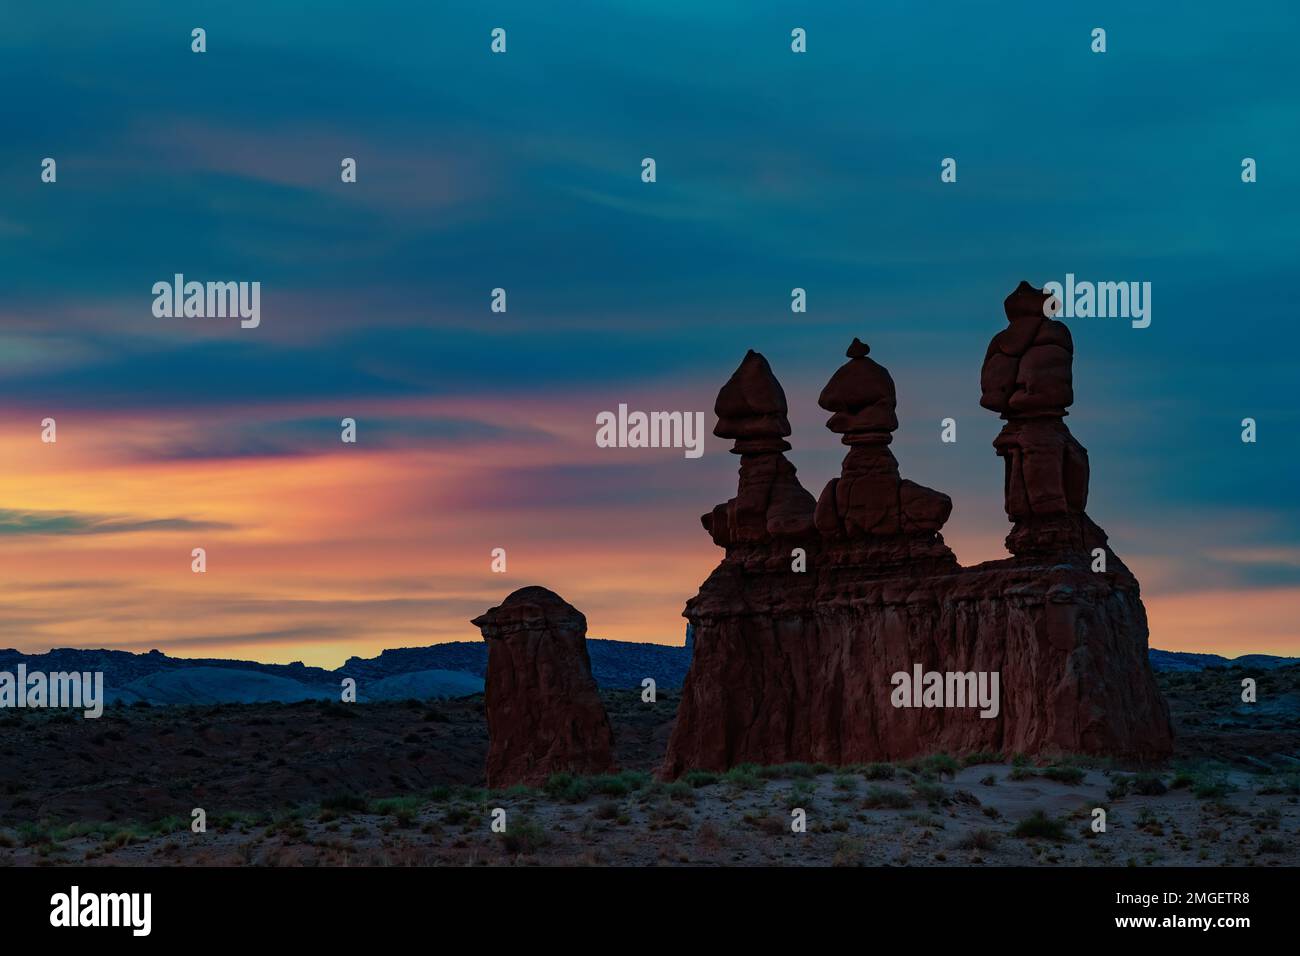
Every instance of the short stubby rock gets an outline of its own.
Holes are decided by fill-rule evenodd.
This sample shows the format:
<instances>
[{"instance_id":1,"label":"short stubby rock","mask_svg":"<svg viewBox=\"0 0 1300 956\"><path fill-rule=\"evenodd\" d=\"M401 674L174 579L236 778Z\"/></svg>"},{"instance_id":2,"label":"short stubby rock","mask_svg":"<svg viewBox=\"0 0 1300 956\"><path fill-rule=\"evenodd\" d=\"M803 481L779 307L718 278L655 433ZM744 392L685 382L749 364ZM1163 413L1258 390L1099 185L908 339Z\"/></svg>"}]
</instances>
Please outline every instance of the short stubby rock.
<instances>
[{"instance_id":1,"label":"short stubby rock","mask_svg":"<svg viewBox=\"0 0 1300 956\"><path fill-rule=\"evenodd\" d=\"M517 784L540 785L553 773L569 772L585 774L605 772L614 768L612 731L592 673L586 642L586 620L583 614L547 588L532 586L513 591L502 603L473 620L489 644L485 694L489 741L486 781L491 789Z\"/></svg>"}]
</instances>

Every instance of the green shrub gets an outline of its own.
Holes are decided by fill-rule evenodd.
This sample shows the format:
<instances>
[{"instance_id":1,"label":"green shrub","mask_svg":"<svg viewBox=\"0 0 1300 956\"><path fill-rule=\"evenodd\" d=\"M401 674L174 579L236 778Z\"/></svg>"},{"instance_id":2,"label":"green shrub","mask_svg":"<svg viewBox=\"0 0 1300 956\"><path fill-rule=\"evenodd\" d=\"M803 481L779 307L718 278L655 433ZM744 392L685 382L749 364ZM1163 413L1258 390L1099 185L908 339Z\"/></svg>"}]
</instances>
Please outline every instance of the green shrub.
<instances>
[{"instance_id":1,"label":"green shrub","mask_svg":"<svg viewBox=\"0 0 1300 956\"><path fill-rule=\"evenodd\" d=\"M502 844L507 852L529 854L550 843L550 836L540 823L526 818L521 818L508 825L506 831L500 835Z\"/></svg>"},{"instance_id":2,"label":"green shrub","mask_svg":"<svg viewBox=\"0 0 1300 956\"><path fill-rule=\"evenodd\" d=\"M1049 779L1071 785L1077 785L1083 782L1086 775L1082 769L1072 766L1052 765L1042 770L1041 775Z\"/></svg>"},{"instance_id":3,"label":"green shrub","mask_svg":"<svg viewBox=\"0 0 1300 956\"><path fill-rule=\"evenodd\" d=\"M914 783L913 787L917 795L932 805L946 803L948 795L944 787L940 784L922 780Z\"/></svg>"},{"instance_id":4,"label":"green shrub","mask_svg":"<svg viewBox=\"0 0 1300 956\"><path fill-rule=\"evenodd\" d=\"M591 790L589 782L570 773L564 772L550 775L543 788L548 795L555 799L573 803L583 802L590 794Z\"/></svg>"},{"instance_id":5,"label":"green shrub","mask_svg":"<svg viewBox=\"0 0 1300 956\"><path fill-rule=\"evenodd\" d=\"M957 849L970 850L993 851L997 847L1000 841L1000 835L994 831L981 828L969 833L957 843Z\"/></svg>"},{"instance_id":6,"label":"green shrub","mask_svg":"<svg viewBox=\"0 0 1300 956\"><path fill-rule=\"evenodd\" d=\"M1198 779L1193 788L1194 795L1201 799L1220 799L1236 789L1224 776L1206 776Z\"/></svg>"},{"instance_id":7,"label":"green shrub","mask_svg":"<svg viewBox=\"0 0 1300 956\"><path fill-rule=\"evenodd\" d=\"M833 781L833 787L837 790L847 792L851 792L856 791L858 784L857 778L848 774L841 773L834 776Z\"/></svg>"},{"instance_id":8,"label":"green shrub","mask_svg":"<svg viewBox=\"0 0 1300 956\"><path fill-rule=\"evenodd\" d=\"M757 769L758 775L764 778L773 779L808 778L815 776L815 771L812 765L805 763L788 763L784 764L763 766Z\"/></svg>"},{"instance_id":9,"label":"green shrub","mask_svg":"<svg viewBox=\"0 0 1300 956\"><path fill-rule=\"evenodd\" d=\"M1014 835L1021 838L1040 838L1047 839L1057 842L1062 842L1068 839L1067 825L1065 821L1056 819L1048 818L1042 810L1037 810L1029 817L1017 824L1014 831Z\"/></svg>"},{"instance_id":10,"label":"green shrub","mask_svg":"<svg viewBox=\"0 0 1300 956\"><path fill-rule=\"evenodd\" d=\"M717 784L721 778L718 774L710 771L698 770L692 770L683 775L682 780L691 787L696 788Z\"/></svg>"},{"instance_id":11,"label":"green shrub","mask_svg":"<svg viewBox=\"0 0 1300 956\"><path fill-rule=\"evenodd\" d=\"M351 793L339 792L322 799L321 804L322 809L332 810L338 813L364 813L368 808L368 802L362 795Z\"/></svg>"},{"instance_id":12,"label":"green shrub","mask_svg":"<svg viewBox=\"0 0 1300 956\"><path fill-rule=\"evenodd\" d=\"M920 771L923 775L952 776L961 768L957 760L945 753L927 755L920 761Z\"/></svg>"},{"instance_id":13,"label":"green shrub","mask_svg":"<svg viewBox=\"0 0 1300 956\"><path fill-rule=\"evenodd\" d=\"M1138 774L1132 779L1131 788L1134 793L1147 796L1158 796L1166 793L1167 789L1160 775L1148 772Z\"/></svg>"},{"instance_id":14,"label":"green shrub","mask_svg":"<svg viewBox=\"0 0 1300 956\"><path fill-rule=\"evenodd\" d=\"M879 808L896 809L904 809L910 807L912 803L912 797L904 791L895 788L872 785L868 789L862 805L864 809L875 809Z\"/></svg>"},{"instance_id":15,"label":"green shrub","mask_svg":"<svg viewBox=\"0 0 1300 956\"><path fill-rule=\"evenodd\" d=\"M738 789L744 790L757 789L762 786L762 780L759 776L757 766L753 764L740 764L727 771L724 778L727 783Z\"/></svg>"}]
</instances>

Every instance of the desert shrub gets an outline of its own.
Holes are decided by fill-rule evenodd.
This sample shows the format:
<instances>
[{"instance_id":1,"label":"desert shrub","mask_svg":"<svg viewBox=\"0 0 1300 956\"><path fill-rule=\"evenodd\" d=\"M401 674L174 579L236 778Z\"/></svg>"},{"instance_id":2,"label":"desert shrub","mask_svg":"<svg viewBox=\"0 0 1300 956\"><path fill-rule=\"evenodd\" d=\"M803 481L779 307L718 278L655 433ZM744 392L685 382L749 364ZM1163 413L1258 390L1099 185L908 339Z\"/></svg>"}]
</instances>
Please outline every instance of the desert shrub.
<instances>
[{"instance_id":1,"label":"desert shrub","mask_svg":"<svg viewBox=\"0 0 1300 956\"><path fill-rule=\"evenodd\" d=\"M857 778L851 775L842 773L836 774L833 780L833 787L837 790L847 792L851 792L856 790L858 786Z\"/></svg>"},{"instance_id":2,"label":"desert shrub","mask_svg":"<svg viewBox=\"0 0 1300 956\"><path fill-rule=\"evenodd\" d=\"M549 777L543 787L544 791L550 796L555 799L573 803L581 802L589 796L591 787L587 781L568 773L556 773Z\"/></svg>"},{"instance_id":3,"label":"desert shrub","mask_svg":"<svg viewBox=\"0 0 1300 956\"><path fill-rule=\"evenodd\" d=\"M1000 752L982 751L965 756L962 761L963 766L972 766L981 764L998 763L1004 763L1004 755Z\"/></svg>"},{"instance_id":4,"label":"desert shrub","mask_svg":"<svg viewBox=\"0 0 1300 956\"><path fill-rule=\"evenodd\" d=\"M443 818L445 823L452 825L462 825L472 823L477 819L478 815L473 809L462 805L453 805L446 810Z\"/></svg>"},{"instance_id":5,"label":"desert shrub","mask_svg":"<svg viewBox=\"0 0 1300 956\"><path fill-rule=\"evenodd\" d=\"M1078 785L1085 779L1085 773L1082 769L1073 766L1053 765L1042 770L1041 775L1049 779L1071 785Z\"/></svg>"},{"instance_id":6,"label":"desert shrub","mask_svg":"<svg viewBox=\"0 0 1300 956\"><path fill-rule=\"evenodd\" d=\"M866 766L863 771L863 776L868 780L892 780L895 776L895 768L892 764L886 763L871 763Z\"/></svg>"},{"instance_id":7,"label":"desert shrub","mask_svg":"<svg viewBox=\"0 0 1300 956\"><path fill-rule=\"evenodd\" d=\"M744 790L757 789L762 786L762 780L758 774L758 767L753 764L740 764L728 770L724 777L725 781L730 785L738 789Z\"/></svg>"},{"instance_id":8,"label":"desert shrub","mask_svg":"<svg viewBox=\"0 0 1300 956\"><path fill-rule=\"evenodd\" d=\"M368 809L368 801L359 794L339 792L323 798L321 804L322 809L330 810L340 813L363 813Z\"/></svg>"},{"instance_id":9,"label":"desert shrub","mask_svg":"<svg viewBox=\"0 0 1300 956\"><path fill-rule=\"evenodd\" d=\"M710 771L698 770L692 770L683 775L682 780L690 786L696 788L712 785L718 783L721 778L718 774Z\"/></svg>"},{"instance_id":10,"label":"desert shrub","mask_svg":"<svg viewBox=\"0 0 1300 956\"><path fill-rule=\"evenodd\" d=\"M758 775L764 778L770 779L808 778L815 775L813 765L805 763L789 763L785 764L761 766L757 770Z\"/></svg>"},{"instance_id":11,"label":"desert shrub","mask_svg":"<svg viewBox=\"0 0 1300 956\"><path fill-rule=\"evenodd\" d=\"M1270 779L1259 786L1257 793L1261 795L1300 795L1300 774L1291 773L1278 776Z\"/></svg>"},{"instance_id":12,"label":"desert shrub","mask_svg":"<svg viewBox=\"0 0 1300 956\"><path fill-rule=\"evenodd\" d=\"M592 776L588 784L590 791L607 796L625 796L632 792L632 787L620 775L610 774Z\"/></svg>"},{"instance_id":13,"label":"desert shrub","mask_svg":"<svg viewBox=\"0 0 1300 956\"><path fill-rule=\"evenodd\" d=\"M957 849L989 851L995 850L1000 841L1000 835L994 831L981 828L968 834L958 841Z\"/></svg>"},{"instance_id":14,"label":"desert shrub","mask_svg":"<svg viewBox=\"0 0 1300 956\"><path fill-rule=\"evenodd\" d=\"M1035 838L1041 838L1061 842L1068 839L1067 826L1065 821L1050 818L1041 810L1037 810L1029 817L1019 822L1013 831L1015 836L1026 839Z\"/></svg>"},{"instance_id":15,"label":"desert shrub","mask_svg":"<svg viewBox=\"0 0 1300 956\"><path fill-rule=\"evenodd\" d=\"M675 802L689 803L693 804L695 800L694 788L689 784L684 781L676 781L663 787L663 793L669 799Z\"/></svg>"},{"instance_id":16,"label":"desert shrub","mask_svg":"<svg viewBox=\"0 0 1300 956\"><path fill-rule=\"evenodd\" d=\"M1168 790L1159 774L1147 772L1138 774L1133 777L1131 784L1131 791L1137 794L1147 796L1157 796L1165 794Z\"/></svg>"},{"instance_id":17,"label":"desert shrub","mask_svg":"<svg viewBox=\"0 0 1300 956\"><path fill-rule=\"evenodd\" d=\"M912 797L901 789L874 785L869 787L862 805L864 809L875 809L879 808L894 809L904 809L910 807L912 803Z\"/></svg>"},{"instance_id":18,"label":"desert shrub","mask_svg":"<svg viewBox=\"0 0 1300 956\"><path fill-rule=\"evenodd\" d=\"M652 781L651 775L642 771L626 770L619 774L620 777L630 790L636 791L641 790L649 786Z\"/></svg>"},{"instance_id":19,"label":"desert shrub","mask_svg":"<svg viewBox=\"0 0 1300 956\"><path fill-rule=\"evenodd\" d=\"M785 804L790 809L807 806L813 799L815 787L810 781L801 780L794 782L785 796Z\"/></svg>"},{"instance_id":20,"label":"desert shrub","mask_svg":"<svg viewBox=\"0 0 1300 956\"><path fill-rule=\"evenodd\" d=\"M1237 789L1224 776L1205 776L1197 779L1193 787L1193 792L1199 799L1220 799Z\"/></svg>"},{"instance_id":21,"label":"desert shrub","mask_svg":"<svg viewBox=\"0 0 1300 956\"><path fill-rule=\"evenodd\" d=\"M928 755L921 760L919 772L924 775L953 776L960 768L958 761L949 755L944 753Z\"/></svg>"},{"instance_id":22,"label":"desert shrub","mask_svg":"<svg viewBox=\"0 0 1300 956\"><path fill-rule=\"evenodd\" d=\"M371 812L380 815L391 816L398 825L404 827L411 826L418 812L421 802L418 797L393 797L376 800L371 806Z\"/></svg>"},{"instance_id":23,"label":"desert shrub","mask_svg":"<svg viewBox=\"0 0 1300 956\"><path fill-rule=\"evenodd\" d=\"M865 852L865 844L861 839L850 837L842 837L837 843L831 864L834 867L860 866Z\"/></svg>"},{"instance_id":24,"label":"desert shrub","mask_svg":"<svg viewBox=\"0 0 1300 956\"><path fill-rule=\"evenodd\" d=\"M918 796L930 804L941 804L947 800L947 792L941 784L920 780L913 785L914 789Z\"/></svg>"},{"instance_id":25,"label":"desert shrub","mask_svg":"<svg viewBox=\"0 0 1300 956\"><path fill-rule=\"evenodd\" d=\"M550 835L540 823L527 818L522 818L508 825L506 831L500 834L501 843L507 852L529 854L550 843Z\"/></svg>"}]
</instances>

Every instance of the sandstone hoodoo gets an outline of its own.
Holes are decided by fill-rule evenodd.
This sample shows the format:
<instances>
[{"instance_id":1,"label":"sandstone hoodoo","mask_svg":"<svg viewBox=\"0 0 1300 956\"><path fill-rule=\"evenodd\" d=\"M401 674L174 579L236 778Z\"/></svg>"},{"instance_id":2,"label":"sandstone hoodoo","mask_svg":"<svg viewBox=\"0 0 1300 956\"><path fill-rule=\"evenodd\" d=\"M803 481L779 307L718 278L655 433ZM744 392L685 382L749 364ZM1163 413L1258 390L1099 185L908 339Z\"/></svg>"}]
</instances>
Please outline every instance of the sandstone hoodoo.
<instances>
[{"instance_id":1,"label":"sandstone hoodoo","mask_svg":"<svg viewBox=\"0 0 1300 956\"><path fill-rule=\"evenodd\" d=\"M898 462L888 447L897 428L895 383L886 369L868 357L870 348L855 337L846 353L850 360L837 370L820 395L818 405L833 413L826 426L851 448L843 462L841 476L829 481L816 505L815 526L826 540L838 545L830 554L839 562L870 563L878 573L889 566L914 565L917 560L930 559L935 570L956 567L956 560L938 533L952 511L952 501L947 495L900 477Z\"/></svg>"},{"instance_id":2,"label":"sandstone hoodoo","mask_svg":"<svg viewBox=\"0 0 1300 956\"><path fill-rule=\"evenodd\" d=\"M771 558L770 543L807 537L813 526L814 497L797 482L796 470L783 453L792 447L784 440L791 432L785 395L765 358L751 349L719 394L714 406L718 419L714 435L736 441L732 451L741 457L739 487L736 497L720 505L700 519L716 543L740 562L750 559L763 564Z\"/></svg>"},{"instance_id":3,"label":"sandstone hoodoo","mask_svg":"<svg viewBox=\"0 0 1300 956\"><path fill-rule=\"evenodd\" d=\"M502 603L470 622L480 628L489 648L485 693L489 743L486 773L489 788L518 784L539 785L555 772L600 773L614 769L611 727L592 675L586 644L586 616L549 589L533 586L514 591Z\"/></svg>"},{"instance_id":4,"label":"sandstone hoodoo","mask_svg":"<svg viewBox=\"0 0 1300 956\"><path fill-rule=\"evenodd\" d=\"M931 752L1094 753L1146 759L1165 756L1172 744L1168 714L1147 662L1147 627L1136 578L1105 545L1106 535L1086 516L1087 455L1062 422L1071 402L1073 346L1066 326L1042 312L1047 295L1023 282L1005 303L1010 326L994 338L983 366L981 403L1007 419L994 447L1006 461L1010 559L961 568L939 534L953 507L947 495L900 477L898 462L888 447L897 428L893 379L856 338L818 403L833 414L827 424L849 448L840 476L828 482L808 522L809 499L786 458L788 427L784 394L763 357L751 351L718 397L718 435L735 438L742 461L738 496L705 516L705 526L727 554L686 607L695 649L663 771L670 778L692 768L716 770L747 762L821 761L835 764L897 759ZM790 557L796 548L807 556L806 571ZM916 673L936 692L911 687Z\"/></svg>"},{"instance_id":5,"label":"sandstone hoodoo","mask_svg":"<svg viewBox=\"0 0 1300 956\"><path fill-rule=\"evenodd\" d=\"M1006 512L1015 525L1005 544L1014 555L1048 555L1060 549L1086 551L1105 546L1106 536L1084 513L1088 494L1089 466L1087 453L1063 421L1073 400L1072 377L1073 343L1067 326L1048 316L1050 295L1023 282L1003 303L1009 326L991 340L981 372L982 406L999 413L1007 422L993 443L998 455L1006 459L1005 494Z\"/></svg>"}]
</instances>

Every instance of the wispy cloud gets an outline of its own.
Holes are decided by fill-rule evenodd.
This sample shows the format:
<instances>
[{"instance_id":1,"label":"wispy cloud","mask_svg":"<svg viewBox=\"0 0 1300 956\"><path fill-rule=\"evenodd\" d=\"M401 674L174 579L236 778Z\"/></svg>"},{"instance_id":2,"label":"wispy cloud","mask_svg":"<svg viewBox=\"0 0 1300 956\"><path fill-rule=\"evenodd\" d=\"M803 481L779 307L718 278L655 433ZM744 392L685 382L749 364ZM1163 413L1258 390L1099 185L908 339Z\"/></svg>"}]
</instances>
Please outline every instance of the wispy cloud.
<instances>
[{"instance_id":1,"label":"wispy cloud","mask_svg":"<svg viewBox=\"0 0 1300 956\"><path fill-rule=\"evenodd\" d=\"M144 518L52 511L26 511L11 509L0 509L0 536L59 536L127 534L145 532L162 532L208 530L231 530L234 526L222 522L200 521L182 518Z\"/></svg>"}]
</instances>

